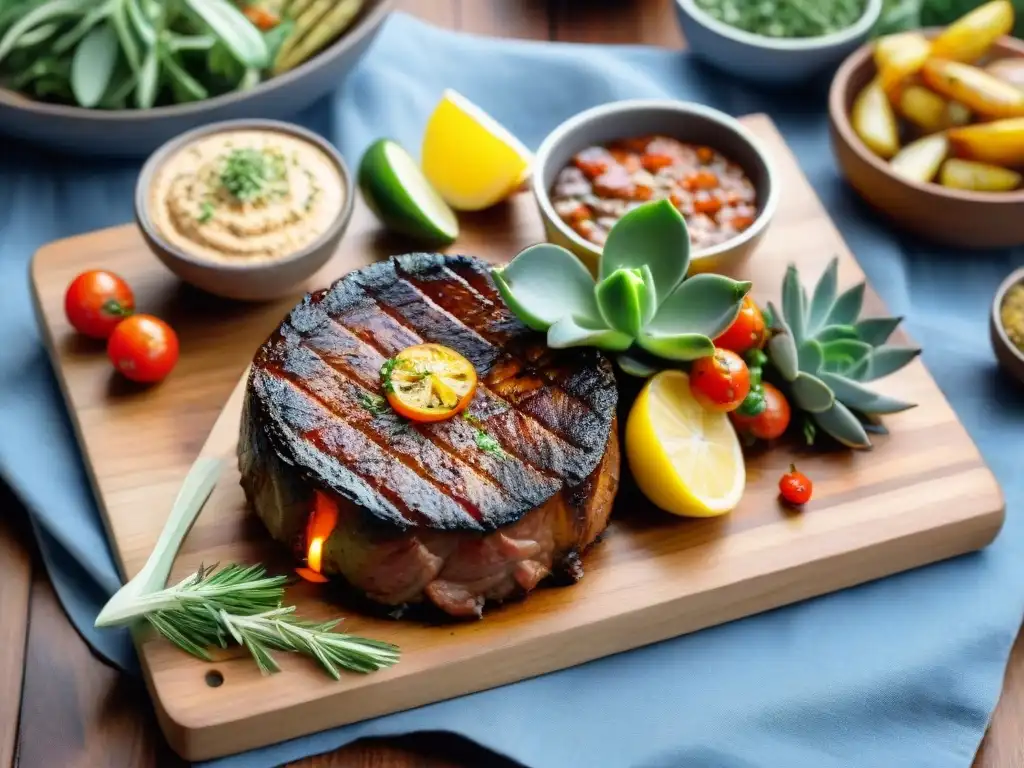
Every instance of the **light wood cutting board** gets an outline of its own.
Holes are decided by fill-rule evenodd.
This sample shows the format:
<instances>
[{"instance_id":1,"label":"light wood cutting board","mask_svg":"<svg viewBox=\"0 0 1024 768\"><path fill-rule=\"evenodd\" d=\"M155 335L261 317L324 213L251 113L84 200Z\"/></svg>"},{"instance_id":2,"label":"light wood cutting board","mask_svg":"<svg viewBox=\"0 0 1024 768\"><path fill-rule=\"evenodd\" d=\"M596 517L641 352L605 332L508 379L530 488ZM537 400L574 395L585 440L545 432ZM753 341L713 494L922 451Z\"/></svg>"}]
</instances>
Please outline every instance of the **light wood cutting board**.
<instances>
[{"instance_id":1,"label":"light wood cutting board","mask_svg":"<svg viewBox=\"0 0 1024 768\"><path fill-rule=\"evenodd\" d=\"M302 582L288 593L303 615L324 619L344 613L346 631L394 641L403 649L403 660L390 670L333 682L308 660L280 654L283 673L264 679L245 655L227 655L213 665L194 660L163 641L143 635L138 649L162 727L174 749L190 761L211 758L539 675L981 548L995 538L1004 518L1001 492L977 450L920 361L881 383L886 392L920 403L919 407L886 420L892 436L875 438L875 450L811 456L776 450L750 457L747 492L739 508L723 519L685 520L661 513L629 492L621 494L609 535L585 558L585 577L577 586L539 589L527 601L492 610L479 622L432 626L372 618L327 600L325 590ZM291 300L260 306L225 303L182 286L150 255L134 227L126 226L53 243L37 253L31 270L39 317L120 566L126 578L135 574L149 555L186 470L199 452L229 457L228 470L179 554L173 576L181 579L201 563L261 561L282 572L291 566L245 506L234 461L242 375L257 347L295 303ZM140 310L166 317L179 331L183 355L172 377L151 390L132 386L112 373L100 345L80 339L67 325L62 310L63 290L76 273L93 266L113 269L135 286ZM759 115L743 118L773 156L780 174L781 204L767 236L747 270L756 300L776 300L787 261L795 262L807 280L815 279L833 254L839 254L841 288L864 277L769 118ZM451 250L502 262L543 235L532 200L523 196L485 214L463 217L464 234ZM349 270L410 246L383 237L361 202L339 253L308 286L323 287ZM787 513L776 502L778 478L794 457L815 482L815 499L803 513ZM865 312L882 313L877 296L869 290Z\"/></svg>"}]
</instances>

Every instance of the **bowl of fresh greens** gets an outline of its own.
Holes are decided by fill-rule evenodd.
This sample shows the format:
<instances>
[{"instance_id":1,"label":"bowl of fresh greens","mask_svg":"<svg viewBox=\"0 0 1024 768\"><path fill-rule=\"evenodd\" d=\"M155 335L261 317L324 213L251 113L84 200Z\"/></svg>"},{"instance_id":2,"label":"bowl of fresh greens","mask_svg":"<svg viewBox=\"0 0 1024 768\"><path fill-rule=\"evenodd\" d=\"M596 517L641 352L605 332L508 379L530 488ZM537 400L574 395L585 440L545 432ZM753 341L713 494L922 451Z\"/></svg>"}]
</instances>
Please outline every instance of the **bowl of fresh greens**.
<instances>
[{"instance_id":1,"label":"bowl of fresh greens","mask_svg":"<svg viewBox=\"0 0 1024 768\"><path fill-rule=\"evenodd\" d=\"M677 16L688 46L696 56L719 69L748 81L775 86L792 85L833 74L841 62L867 39L881 14L884 0L676 0Z\"/></svg>"},{"instance_id":2,"label":"bowl of fresh greens","mask_svg":"<svg viewBox=\"0 0 1024 768\"><path fill-rule=\"evenodd\" d=\"M78 153L130 157L143 156L174 136L199 125L222 120L255 117L282 119L297 113L336 87L366 51L392 6L392 0L9 0L0 3L0 133L60 150Z\"/></svg>"}]
</instances>

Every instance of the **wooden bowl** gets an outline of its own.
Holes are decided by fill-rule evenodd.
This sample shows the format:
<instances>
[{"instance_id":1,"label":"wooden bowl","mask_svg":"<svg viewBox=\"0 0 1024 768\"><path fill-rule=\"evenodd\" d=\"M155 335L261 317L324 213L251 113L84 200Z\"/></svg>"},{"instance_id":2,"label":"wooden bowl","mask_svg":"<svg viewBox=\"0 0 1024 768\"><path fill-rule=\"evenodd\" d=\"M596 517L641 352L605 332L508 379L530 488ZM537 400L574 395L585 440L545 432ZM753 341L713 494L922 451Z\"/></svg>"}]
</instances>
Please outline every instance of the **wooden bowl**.
<instances>
[{"instance_id":1,"label":"wooden bowl","mask_svg":"<svg viewBox=\"0 0 1024 768\"><path fill-rule=\"evenodd\" d=\"M918 183L901 178L891 171L886 161L873 153L854 132L849 117L854 99L876 74L872 43L867 43L849 56L840 67L832 81L829 97L830 131L834 155L847 181L867 203L899 227L934 242L964 248L985 248L1008 247L1024 244L1024 189L998 193L948 189L936 183ZM1024 42L1005 36L994 45L989 58L1024 57ZM927 37L934 37L940 31L937 27L921 30Z\"/></svg>"},{"instance_id":2,"label":"wooden bowl","mask_svg":"<svg viewBox=\"0 0 1024 768\"><path fill-rule=\"evenodd\" d=\"M1010 341L1001 320L1001 308L1005 295L1011 287L1019 283L1024 283L1024 266L1011 273L1001 284L996 292L993 302L990 317L990 335L994 353L1001 366L1015 378L1024 383L1024 353Z\"/></svg>"}]
</instances>

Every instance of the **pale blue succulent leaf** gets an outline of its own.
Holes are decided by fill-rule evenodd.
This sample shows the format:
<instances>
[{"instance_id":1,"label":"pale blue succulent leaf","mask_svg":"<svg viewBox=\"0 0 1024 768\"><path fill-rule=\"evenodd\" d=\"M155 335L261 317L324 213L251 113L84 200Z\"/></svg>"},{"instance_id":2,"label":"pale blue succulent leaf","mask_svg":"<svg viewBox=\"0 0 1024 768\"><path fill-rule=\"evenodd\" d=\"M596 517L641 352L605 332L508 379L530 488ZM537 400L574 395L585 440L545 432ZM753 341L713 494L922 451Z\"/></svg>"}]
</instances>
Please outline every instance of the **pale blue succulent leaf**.
<instances>
[{"instance_id":1,"label":"pale blue succulent leaf","mask_svg":"<svg viewBox=\"0 0 1024 768\"><path fill-rule=\"evenodd\" d=\"M861 377L861 381L872 381L882 378L898 371L910 363L920 355L922 349L914 347L884 344L875 348L871 351L869 363L866 372Z\"/></svg>"},{"instance_id":2,"label":"pale blue succulent leaf","mask_svg":"<svg viewBox=\"0 0 1024 768\"><path fill-rule=\"evenodd\" d=\"M791 381L796 377L799 370L797 349L790 330L783 317L770 301L767 306L773 318L777 331L772 336L767 345L769 359L785 380Z\"/></svg>"},{"instance_id":3,"label":"pale blue succulent leaf","mask_svg":"<svg viewBox=\"0 0 1024 768\"><path fill-rule=\"evenodd\" d=\"M648 325L656 315L661 298L658 293L657 286L654 280L653 274L649 266L645 264L640 268L645 290L642 296L643 301L642 306L642 326Z\"/></svg>"},{"instance_id":4,"label":"pale blue succulent leaf","mask_svg":"<svg viewBox=\"0 0 1024 768\"><path fill-rule=\"evenodd\" d=\"M662 302L655 316L645 329L646 334L657 336L674 336L684 334L699 334L713 339L729 327L738 315L744 298L753 284L747 281L740 282L718 274L705 273L696 275L683 281Z\"/></svg>"},{"instance_id":5,"label":"pale blue succulent leaf","mask_svg":"<svg viewBox=\"0 0 1024 768\"><path fill-rule=\"evenodd\" d=\"M795 344L799 346L805 337L806 307L805 296L799 278L799 273L795 266L791 264L787 269L783 282L782 293L782 304L783 316L792 334Z\"/></svg>"},{"instance_id":6,"label":"pale blue succulent leaf","mask_svg":"<svg viewBox=\"0 0 1024 768\"><path fill-rule=\"evenodd\" d=\"M831 407L825 411L813 414L814 420L819 428L847 447L858 449L866 449L871 447L871 442L864 427L854 414L840 402L836 400Z\"/></svg>"},{"instance_id":7,"label":"pale blue succulent leaf","mask_svg":"<svg viewBox=\"0 0 1024 768\"><path fill-rule=\"evenodd\" d=\"M596 322L600 317L594 293L595 285L592 275L583 263L570 251L551 243L540 243L524 249L505 266L492 268L492 275L502 297L511 310L525 325L536 330L545 330L563 316L572 315Z\"/></svg>"},{"instance_id":8,"label":"pale blue succulent leaf","mask_svg":"<svg viewBox=\"0 0 1024 768\"><path fill-rule=\"evenodd\" d=\"M832 390L836 398L849 408L869 415L897 413L915 407L916 404L876 392L860 383L838 374L824 372L820 374L821 380Z\"/></svg>"},{"instance_id":9,"label":"pale blue succulent leaf","mask_svg":"<svg viewBox=\"0 0 1024 768\"><path fill-rule=\"evenodd\" d=\"M815 287L809 310L806 332L808 336L814 335L818 329L824 326L832 309L837 293L838 258L834 257L829 263Z\"/></svg>"},{"instance_id":10,"label":"pale blue succulent leaf","mask_svg":"<svg viewBox=\"0 0 1024 768\"><path fill-rule=\"evenodd\" d=\"M649 335L645 333L637 338L637 343L646 351L658 357L673 361L686 362L709 356L714 353L714 346L712 341L709 337L699 334L681 334L670 336Z\"/></svg>"},{"instance_id":11,"label":"pale blue succulent leaf","mask_svg":"<svg viewBox=\"0 0 1024 768\"><path fill-rule=\"evenodd\" d=\"M599 262L598 279L602 280L618 268L637 269L645 265L650 268L658 297L667 297L687 273L690 254L690 237L684 217L668 199L642 204L623 215L610 230L603 246Z\"/></svg>"},{"instance_id":12,"label":"pale blue succulent leaf","mask_svg":"<svg viewBox=\"0 0 1024 768\"><path fill-rule=\"evenodd\" d=\"M839 339L822 344L825 365L827 370L844 370L856 364L870 354L872 348L867 344L857 339Z\"/></svg>"},{"instance_id":13,"label":"pale blue succulent leaf","mask_svg":"<svg viewBox=\"0 0 1024 768\"><path fill-rule=\"evenodd\" d=\"M835 300L827 321L827 325L852 325L857 322L862 308L866 283L862 282L855 285L843 293Z\"/></svg>"},{"instance_id":14,"label":"pale blue succulent leaf","mask_svg":"<svg viewBox=\"0 0 1024 768\"><path fill-rule=\"evenodd\" d=\"M875 347L885 344L903 318L899 317L878 317L864 319L857 322L855 327L858 339Z\"/></svg>"},{"instance_id":15,"label":"pale blue succulent leaf","mask_svg":"<svg viewBox=\"0 0 1024 768\"><path fill-rule=\"evenodd\" d=\"M583 319L565 315L550 327L547 332L547 344L553 348L564 348L584 346L594 347L610 352L623 351L632 346L633 337L611 329L597 325L590 325Z\"/></svg>"},{"instance_id":16,"label":"pale blue succulent leaf","mask_svg":"<svg viewBox=\"0 0 1024 768\"><path fill-rule=\"evenodd\" d=\"M798 349L798 359L799 369L809 373L816 374L821 367L824 361L824 353L821 344L814 339L809 338L804 340L800 345Z\"/></svg>"},{"instance_id":17,"label":"pale blue succulent leaf","mask_svg":"<svg viewBox=\"0 0 1024 768\"><path fill-rule=\"evenodd\" d=\"M818 330L813 336L816 339L821 343L842 339L858 339L858 334L855 326L845 325L830 325Z\"/></svg>"},{"instance_id":18,"label":"pale blue succulent leaf","mask_svg":"<svg viewBox=\"0 0 1024 768\"><path fill-rule=\"evenodd\" d=\"M628 375L639 378L649 378L664 368L664 363L660 366L656 364L658 359L632 350L617 354L616 361L620 369Z\"/></svg>"},{"instance_id":19,"label":"pale blue succulent leaf","mask_svg":"<svg viewBox=\"0 0 1024 768\"><path fill-rule=\"evenodd\" d=\"M815 376L801 371L791 383L791 390L795 403L803 410L813 413L818 413L828 410L832 405L835 399L834 394L822 380Z\"/></svg>"}]
</instances>

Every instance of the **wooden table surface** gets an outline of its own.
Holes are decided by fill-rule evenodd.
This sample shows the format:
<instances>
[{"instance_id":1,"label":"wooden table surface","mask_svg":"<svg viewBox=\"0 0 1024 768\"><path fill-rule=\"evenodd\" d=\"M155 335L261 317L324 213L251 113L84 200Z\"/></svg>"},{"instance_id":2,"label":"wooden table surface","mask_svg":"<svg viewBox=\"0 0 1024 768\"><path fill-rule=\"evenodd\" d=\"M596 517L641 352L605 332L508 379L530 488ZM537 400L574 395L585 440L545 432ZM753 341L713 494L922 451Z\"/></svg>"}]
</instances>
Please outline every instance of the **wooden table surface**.
<instances>
[{"instance_id":1,"label":"wooden table surface","mask_svg":"<svg viewBox=\"0 0 1024 768\"><path fill-rule=\"evenodd\" d=\"M0 764L31 768L172 768L183 764L166 745L158 729L145 688L95 659L67 620L41 566L23 509L7 488L0 484ZM544 0L399 0L399 8L444 27L497 36L586 42L639 43L679 48L683 43L674 18L671 0ZM464 768L481 765L505 768L515 765L454 736L430 734L399 739L359 742L337 752L301 761L295 768ZM975 762L975 768L1022 768L1024 764L1024 633L1019 637L1007 671L1004 690L989 731Z\"/></svg>"}]
</instances>

